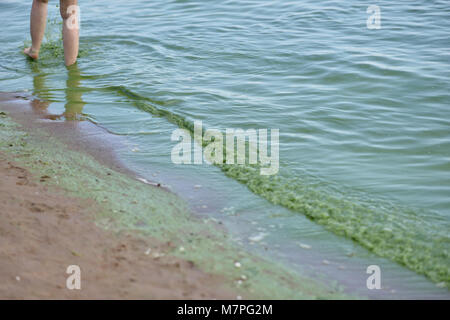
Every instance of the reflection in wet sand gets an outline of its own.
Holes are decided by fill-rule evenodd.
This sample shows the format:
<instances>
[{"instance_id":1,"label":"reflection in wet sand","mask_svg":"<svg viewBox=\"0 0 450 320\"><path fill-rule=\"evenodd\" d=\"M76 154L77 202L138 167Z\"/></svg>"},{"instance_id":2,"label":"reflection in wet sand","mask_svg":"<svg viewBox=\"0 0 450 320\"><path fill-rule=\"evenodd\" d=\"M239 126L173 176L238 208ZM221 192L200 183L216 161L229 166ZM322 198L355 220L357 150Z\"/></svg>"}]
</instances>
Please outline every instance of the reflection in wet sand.
<instances>
[{"instance_id":1,"label":"reflection in wet sand","mask_svg":"<svg viewBox=\"0 0 450 320\"><path fill-rule=\"evenodd\" d=\"M49 105L54 101L51 90L46 86L47 78L47 74L42 72L39 67L38 63L32 62L31 61L30 66L33 73L33 95L38 98L33 99L31 104L34 111L39 114L44 118L55 120L63 118L67 120L74 120L81 121L86 120L86 116L82 112L83 108L86 103L82 100L83 89L80 87L82 76L78 67L77 64L72 65L66 68L67 70L67 76L65 92L65 96L66 100L64 113L60 114L49 114L48 109Z\"/></svg>"},{"instance_id":2,"label":"reflection in wet sand","mask_svg":"<svg viewBox=\"0 0 450 320\"><path fill-rule=\"evenodd\" d=\"M66 91L65 89L66 96L66 100L64 116L67 120L77 120L81 121L86 119L85 118L82 112L83 108L86 103L82 99L82 94L83 90L80 87L81 77L80 71L76 63L66 68L68 71L68 77L66 83Z\"/></svg>"},{"instance_id":3,"label":"reflection in wet sand","mask_svg":"<svg viewBox=\"0 0 450 320\"><path fill-rule=\"evenodd\" d=\"M47 113L47 109L51 102L52 98L51 93L49 89L46 85L47 74L42 72L39 67L37 62L30 62L30 67L33 74L33 96L37 96L39 99L33 99L31 103L33 109L36 113L45 115Z\"/></svg>"}]
</instances>

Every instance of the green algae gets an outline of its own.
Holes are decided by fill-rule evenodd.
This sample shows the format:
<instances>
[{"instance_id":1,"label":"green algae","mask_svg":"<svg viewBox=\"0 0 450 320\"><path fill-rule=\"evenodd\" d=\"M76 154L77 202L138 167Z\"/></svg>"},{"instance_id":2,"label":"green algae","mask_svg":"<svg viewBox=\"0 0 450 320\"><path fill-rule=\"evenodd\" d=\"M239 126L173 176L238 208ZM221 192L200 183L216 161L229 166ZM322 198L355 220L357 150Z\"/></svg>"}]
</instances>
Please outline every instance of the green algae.
<instances>
[{"instance_id":1,"label":"green algae","mask_svg":"<svg viewBox=\"0 0 450 320\"><path fill-rule=\"evenodd\" d=\"M246 184L250 190L262 196L274 204L278 204L305 215L312 220L324 226L329 230L351 239L380 256L388 258L419 273L427 276L435 282L444 282L448 288L450 281L450 271L449 267L450 259L448 250L450 243L450 238L445 231L449 228L436 229L436 225L443 227L447 223L444 219L431 223L431 219L439 219L435 217L429 217L425 220L412 211L395 205L386 204L382 207L378 205L372 205L318 192L297 180L278 177L264 177L245 167L227 166L222 167L226 175Z\"/></svg>"},{"instance_id":2,"label":"green algae","mask_svg":"<svg viewBox=\"0 0 450 320\"><path fill-rule=\"evenodd\" d=\"M373 203L364 199L353 199L342 194L336 194L311 187L307 182L283 176L279 174L275 176L261 176L258 165L227 165L226 153L222 164L216 164L228 176L244 184L253 192L261 196L274 204L283 206L304 215L335 233L353 240L378 255L392 260L418 273L426 276L433 281L443 283L448 289L450 285L450 257L448 249L450 245L450 239L448 232L450 226L448 222L438 216L427 215L426 219L413 210L381 201L377 203ZM133 92L122 86L104 88L121 96L125 97L139 109L157 116L164 117L170 122L181 128L189 131L192 136L194 132L194 124L183 117L163 108L164 103L144 97ZM202 145L205 146L209 143L203 139Z\"/></svg>"},{"instance_id":3,"label":"green algae","mask_svg":"<svg viewBox=\"0 0 450 320\"><path fill-rule=\"evenodd\" d=\"M233 245L226 233L219 230L215 224L193 218L189 213L186 203L173 194L160 188L152 187L121 173L112 170L101 164L89 155L71 150L56 138L43 131L35 129L32 134L26 132L5 114L0 114L0 150L28 168L32 172L39 176L45 175L51 177L46 183L50 186L57 186L66 191L69 195L84 199L92 199L97 203L95 218L99 226L118 232L125 230L144 236L150 236L158 240L175 244L167 253L191 261L204 271L222 275L228 280L229 286L245 298L295 299L350 298L334 286L326 286L310 279L304 278L277 263L249 254ZM237 281L244 275L246 280L239 285ZM236 268L235 262L241 263L241 268ZM183 246L184 250L179 250L179 246Z\"/></svg>"}]
</instances>

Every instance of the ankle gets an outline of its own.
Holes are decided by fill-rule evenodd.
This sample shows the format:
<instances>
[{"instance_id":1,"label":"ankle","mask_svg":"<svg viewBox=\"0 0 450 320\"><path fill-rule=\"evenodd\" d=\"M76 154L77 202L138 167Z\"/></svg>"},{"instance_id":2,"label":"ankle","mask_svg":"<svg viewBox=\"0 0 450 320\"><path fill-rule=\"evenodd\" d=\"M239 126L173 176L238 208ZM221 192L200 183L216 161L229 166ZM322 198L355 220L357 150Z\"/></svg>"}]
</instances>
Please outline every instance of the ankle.
<instances>
[{"instance_id":1,"label":"ankle","mask_svg":"<svg viewBox=\"0 0 450 320\"><path fill-rule=\"evenodd\" d=\"M40 48L37 48L37 49L32 46L30 48L30 53L38 55L40 50Z\"/></svg>"}]
</instances>

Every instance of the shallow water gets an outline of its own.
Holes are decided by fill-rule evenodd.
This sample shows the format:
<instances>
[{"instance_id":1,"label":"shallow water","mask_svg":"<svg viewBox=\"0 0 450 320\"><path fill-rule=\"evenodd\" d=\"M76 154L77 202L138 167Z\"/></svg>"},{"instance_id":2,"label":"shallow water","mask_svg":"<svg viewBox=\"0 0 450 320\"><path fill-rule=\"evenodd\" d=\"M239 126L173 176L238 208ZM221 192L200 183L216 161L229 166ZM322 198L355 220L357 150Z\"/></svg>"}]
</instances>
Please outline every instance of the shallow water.
<instances>
[{"instance_id":1,"label":"shallow water","mask_svg":"<svg viewBox=\"0 0 450 320\"><path fill-rule=\"evenodd\" d=\"M450 7L446 1L402 1L396 4L380 0L382 29L367 30L367 4L354 1L224 1L154 1L132 0L118 4L102 0L82 5L82 28L81 51L78 67L65 70L60 44L50 45L59 35L58 10L55 2L49 5L48 45L43 48L40 63L29 62L19 53L28 37L29 1L1 1L0 19L6 21L0 53L0 83L2 91L31 90L38 98L50 100L49 110L70 119L90 119L114 133L126 136L130 148L122 151L122 158L132 168L149 179L170 185L175 192L190 200L199 216L222 220L240 242L301 268L303 272L320 273L326 278L367 295L379 296L365 289L366 267L370 264L381 265L386 280L383 292L392 297L448 296L446 289L441 290L424 277L399 266L395 261L438 282L449 283L450 167L449 92L450 40L448 36ZM280 129L280 172L276 178L262 181L242 168L227 175L216 166L173 165L169 156L175 143L170 140L173 129L201 119L205 128ZM310 245L312 249L304 249L300 244Z\"/></svg>"}]
</instances>

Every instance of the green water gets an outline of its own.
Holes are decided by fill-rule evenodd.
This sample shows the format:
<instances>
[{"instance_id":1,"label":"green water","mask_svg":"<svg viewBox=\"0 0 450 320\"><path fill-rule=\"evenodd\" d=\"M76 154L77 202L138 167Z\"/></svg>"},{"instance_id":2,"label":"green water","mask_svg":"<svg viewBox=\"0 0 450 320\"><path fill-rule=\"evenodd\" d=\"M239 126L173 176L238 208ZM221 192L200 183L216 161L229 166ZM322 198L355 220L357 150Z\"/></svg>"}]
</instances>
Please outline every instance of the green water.
<instances>
[{"instance_id":1,"label":"green water","mask_svg":"<svg viewBox=\"0 0 450 320\"><path fill-rule=\"evenodd\" d=\"M409 292L433 291L434 285L418 275L415 279L403 266L441 285L448 286L450 279L449 238L450 192L449 47L450 7L446 1L402 1L395 3L376 1L381 8L382 29L367 30L367 4L354 1L305 1L299 2L277 1L158 1L146 2L138 0L112 4L104 0L82 5L81 55L77 67L66 70L63 64L56 23L49 24L49 40L39 63L30 63L19 54L27 37L29 2L1 2L0 19L8 22L2 33L3 41L0 60L0 82L2 91L29 90L42 99L50 101L49 110L70 119L90 119L114 133L126 136L130 148L121 152L123 160L142 175L169 185L181 196L192 200L193 207L199 214L220 219L240 238L263 233L265 246L273 246L273 255L292 263L303 264L295 256L305 254L295 243L311 243L315 256L308 257L315 267L351 287L360 285L347 279L357 269L362 280L365 276L364 266L378 263L387 270L389 281ZM205 128L280 129L280 173L274 177L262 177L249 167L177 166L171 163L170 153L175 143L170 140L172 131L179 127L190 129L194 120L202 120ZM325 258L347 265L348 273L316 266ZM58 13L55 5L50 3L50 18L53 22ZM194 184L202 184L202 193L193 189ZM406 278L413 279L410 286L403 283Z\"/></svg>"}]
</instances>

